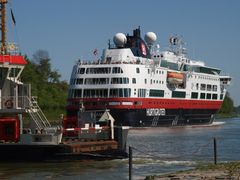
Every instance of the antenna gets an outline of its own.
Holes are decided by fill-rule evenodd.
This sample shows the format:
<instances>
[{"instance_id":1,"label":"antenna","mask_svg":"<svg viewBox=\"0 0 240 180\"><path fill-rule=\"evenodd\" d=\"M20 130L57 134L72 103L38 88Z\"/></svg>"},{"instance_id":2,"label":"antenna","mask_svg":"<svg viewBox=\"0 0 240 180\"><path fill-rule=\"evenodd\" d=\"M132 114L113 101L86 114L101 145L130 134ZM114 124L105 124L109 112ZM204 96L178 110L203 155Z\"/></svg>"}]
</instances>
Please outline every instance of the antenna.
<instances>
[{"instance_id":1,"label":"antenna","mask_svg":"<svg viewBox=\"0 0 240 180\"><path fill-rule=\"evenodd\" d=\"M184 43L185 44L182 39L183 39L182 36L174 35L176 36L173 36L169 38L170 46L170 47L172 51L173 52L177 55L182 55L186 54L186 48L183 48Z\"/></svg>"},{"instance_id":2,"label":"antenna","mask_svg":"<svg viewBox=\"0 0 240 180\"><path fill-rule=\"evenodd\" d=\"M0 16L1 20L0 24L1 36L1 41L0 41L1 43L0 48L1 46L0 53L2 55L9 53L7 51L7 34L6 19L6 5L8 1L9 0L0 0Z\"/></svg>"}]
</instances>

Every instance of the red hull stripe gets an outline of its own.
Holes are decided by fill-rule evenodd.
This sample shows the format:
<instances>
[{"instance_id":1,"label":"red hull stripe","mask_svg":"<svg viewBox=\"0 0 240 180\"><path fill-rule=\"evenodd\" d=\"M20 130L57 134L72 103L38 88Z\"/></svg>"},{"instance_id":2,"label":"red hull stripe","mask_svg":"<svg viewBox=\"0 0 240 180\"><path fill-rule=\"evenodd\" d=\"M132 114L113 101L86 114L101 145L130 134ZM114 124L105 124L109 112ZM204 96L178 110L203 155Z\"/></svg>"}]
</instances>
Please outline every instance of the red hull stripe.
<instances>
[{"instance_id":1,"label":"red hull stripe","mask_svg":"<svg viewBox=\"0 0 240 180\"><path fill-rule=\"evenodd\" d=\"M27 63L27 62L24 58L24 57L17 55L0 55L0 63L6 63L13 64L22 65L26 65Z\"/></svg>"},{"instance_id":2,"label":"red hull stripe","mask_svg":"<svg viewBox=\"0 0 240 180\"><path fill-rule=\"evenodd\" d=\"M81 99L85 104L85 108L99 108L103 106L110 108L123 109L138 109L155 108L176 109L220 109L221 105L222 105L222 101L218 100L192 100L180 99L176 99L144 98L83 98L85 99L77 98L73 99L68 99L68 102L80 102ZM73 108L75 107L70 105L68 108Z\"/></svg>"}]
</instances>

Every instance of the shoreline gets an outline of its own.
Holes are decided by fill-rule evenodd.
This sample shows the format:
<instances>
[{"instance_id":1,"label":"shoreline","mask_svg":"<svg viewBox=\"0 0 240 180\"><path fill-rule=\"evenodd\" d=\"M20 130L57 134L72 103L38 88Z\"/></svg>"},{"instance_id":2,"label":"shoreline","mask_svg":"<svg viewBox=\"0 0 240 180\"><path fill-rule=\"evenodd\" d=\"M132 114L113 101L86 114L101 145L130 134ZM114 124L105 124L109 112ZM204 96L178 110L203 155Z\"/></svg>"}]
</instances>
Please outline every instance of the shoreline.
<instances>
[{"instance_id":1,"label":"shoreline","mask_svg":"<svg viewBox=\"0 0 240 180\"><path fill-rule=\"evenodd\" d=\"M192 180L198 180L202 179L207 180L223 180L228 179L239 180L240 178L240 161L235 161L237 162L218 163L220 164L214 165L215 164L200 165L193 169L188 170L178 171L177 172L160 175L156 175L148 176L144 179L147 180L183 180L187 179Z\"/></svg>"}]
</instances>

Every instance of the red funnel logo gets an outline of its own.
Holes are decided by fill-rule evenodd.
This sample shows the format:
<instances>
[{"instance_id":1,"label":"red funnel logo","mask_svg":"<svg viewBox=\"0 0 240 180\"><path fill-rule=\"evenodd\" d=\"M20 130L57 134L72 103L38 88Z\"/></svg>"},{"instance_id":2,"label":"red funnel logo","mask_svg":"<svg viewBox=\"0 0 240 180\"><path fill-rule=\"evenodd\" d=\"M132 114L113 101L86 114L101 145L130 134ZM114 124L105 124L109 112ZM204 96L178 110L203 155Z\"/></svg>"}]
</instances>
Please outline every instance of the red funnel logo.
<instances>
[{"instance_id":1,"label":"red funnel logo","mask_svg":"<svg viewBox=\"0 0 240 180\"><path fill-rule=\"evenodd\" d=\"M141 48L142 54L146 56L147 55L146 48L143 42L141 44Z\"/></svg>"}]
</instances>

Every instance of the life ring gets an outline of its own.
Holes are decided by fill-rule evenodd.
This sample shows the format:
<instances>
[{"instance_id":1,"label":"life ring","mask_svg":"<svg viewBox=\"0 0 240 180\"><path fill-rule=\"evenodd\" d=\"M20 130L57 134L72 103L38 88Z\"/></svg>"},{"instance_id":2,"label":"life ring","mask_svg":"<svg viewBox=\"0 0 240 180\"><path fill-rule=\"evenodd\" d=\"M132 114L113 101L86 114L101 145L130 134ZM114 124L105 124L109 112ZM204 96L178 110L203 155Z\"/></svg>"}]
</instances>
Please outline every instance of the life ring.
<instances>
[{"instance_id":1,"label":"life ring","mask_svg":"<svg viewBox=\"0 0 240 180\"><path fill-rule=\"evenodd\" d=\"M6 108L7 107L9 109L13 107L13 101L11 99L7 99L9 100L6 100L4 104Z\"/></svg>"}]
</instances>

